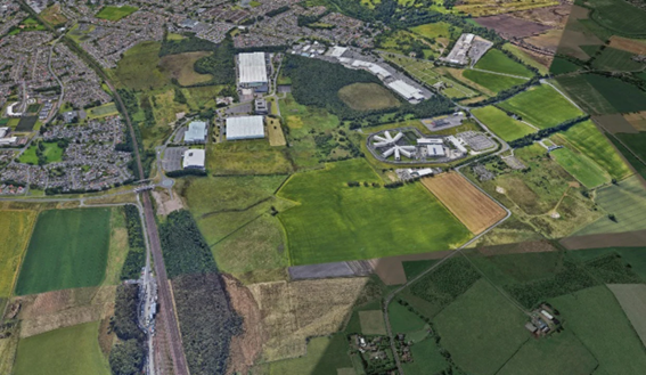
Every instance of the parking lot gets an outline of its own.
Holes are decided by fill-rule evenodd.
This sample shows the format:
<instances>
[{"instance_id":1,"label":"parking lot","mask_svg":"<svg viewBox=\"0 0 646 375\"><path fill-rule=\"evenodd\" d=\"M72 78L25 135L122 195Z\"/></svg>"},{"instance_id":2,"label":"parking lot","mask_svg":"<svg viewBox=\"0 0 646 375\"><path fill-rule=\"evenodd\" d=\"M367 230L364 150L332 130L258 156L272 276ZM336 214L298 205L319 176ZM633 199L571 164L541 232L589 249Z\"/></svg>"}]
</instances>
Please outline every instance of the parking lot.
<instances>
[{"instance_id":1,"label":"parking lot","mask_svg":"<svg viewBox=\"0 0 646 375\"><path fill-rule=\"evenodd\" d=\"M189 148L186 147L170 147L165 150L162 161L162 168L167 172L175 171L182 169L182 160L184 152Z\"/></svg>"}]
</instances>

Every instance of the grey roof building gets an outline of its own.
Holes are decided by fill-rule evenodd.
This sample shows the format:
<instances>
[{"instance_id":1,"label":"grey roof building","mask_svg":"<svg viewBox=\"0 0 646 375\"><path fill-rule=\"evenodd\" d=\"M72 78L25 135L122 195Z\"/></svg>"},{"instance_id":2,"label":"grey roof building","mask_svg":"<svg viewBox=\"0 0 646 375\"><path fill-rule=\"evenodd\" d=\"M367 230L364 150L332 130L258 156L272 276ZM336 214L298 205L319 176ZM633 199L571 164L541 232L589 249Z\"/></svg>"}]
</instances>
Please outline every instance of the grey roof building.
<instances>
[{"instance_id":1,"label":"grey roof building","mask_svg":"<svg viewBox=\"0 0 646 375\"><path fill-rule=\"evenodd\" d=\"M205 143L206 141L208 131L206 122L200 121L192 121L189 125L187 130L184 135L184 143Z\"/></svg>"}]
</instances>

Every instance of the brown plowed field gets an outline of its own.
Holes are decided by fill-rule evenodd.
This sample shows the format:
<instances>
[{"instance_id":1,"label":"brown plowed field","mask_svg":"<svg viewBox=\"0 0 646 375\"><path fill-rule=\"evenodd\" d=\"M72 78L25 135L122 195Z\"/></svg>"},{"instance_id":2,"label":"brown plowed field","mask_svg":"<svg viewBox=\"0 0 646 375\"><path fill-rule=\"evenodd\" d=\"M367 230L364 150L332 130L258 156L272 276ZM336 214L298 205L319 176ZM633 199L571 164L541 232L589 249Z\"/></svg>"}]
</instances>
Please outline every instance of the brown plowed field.
<instances>
[{"instance_id":1,"label":"brown plowed field","mask_svg":"<svg viewBox=\"0 0 646 375\"><path fill-rule=\"evenodd\" d=\"M646 42L639 40L635 40L624 38L619 36L613 35L609 40L609 45L610 47L622 50L636 54L641 55L646 54Z\"/></svg>"},{"instance_id":2,"label":"brown plowed field","mask_svg":"<svg viewBox=\"0 0 646 375\"><path fill-rule=\"evenodd\" d=\"M644 112L625 114L622 116L638 131L646 131L646 111L642 111Z\"/></svg>"},{"instance_id":3,"label":"brown plowed field","mask_svg":"<svg viewBox=\"0 0 646 375\"><path fill-rule=\"evenodd\" d=\"M500 220L505 217L506 213L504 209L475 187L467 180L459 174L451 172L452 173L444 173L434 177L421 179L421 183L428 189L474 234L479 234Z\"/></svg>"}]
</instances>

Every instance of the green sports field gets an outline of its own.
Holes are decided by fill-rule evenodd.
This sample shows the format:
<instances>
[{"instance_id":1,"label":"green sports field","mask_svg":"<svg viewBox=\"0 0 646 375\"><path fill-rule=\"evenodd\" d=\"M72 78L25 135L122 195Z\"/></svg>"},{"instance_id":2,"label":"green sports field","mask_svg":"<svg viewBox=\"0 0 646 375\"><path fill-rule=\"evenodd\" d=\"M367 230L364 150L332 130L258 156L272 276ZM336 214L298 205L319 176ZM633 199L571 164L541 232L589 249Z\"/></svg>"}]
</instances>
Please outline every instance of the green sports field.
<instances>
[{"instance_id":1,"label":"green sports field","mask_svg":"<svg viewBox=\"0 0 646 375\"><path fill-rule=\"evenodd\" d=\"M54 374L77 375L107 375L111 373L107 362L100 350L98 339L99 327L99 322L91 322L66 328L59 329L20 340L14 370L15 375L47 375Z\"/></svg>"},{"instance_id":2,"label":"green sports field","mask_svg":"<svg viewBox=\"0 0 646 375\"><path fill-rule=\"evenodd\" d=\"M510 58L501 51L497 49L491 49L476 63L475 68L496 72L520 76L530 78L534 76L533 72L526 68L526 67Z\"/></svg>"},{"instance_id":3,"label":"green sports field","mask_svg":"<svg viewBox=\"0 0 646 375\"><path fill-rule=\"evenodd\" d=\"M111 21L117 21L133 13L139 8L125 5L120 6L105 6L94 16L101 19L105 19Z\"/></svg>"},{"instance_id":4,"label":"green sports field","mask_svg":"<svg viewBox=\"0 0 646 375\"><path fill-rule=\"evenodd\" d=\"M25 295L63 289L93 286L99 285L104 278L107 261L110 237L110 224L111 210L106 208L93 208L91 209L52 210L42 212L39 216L20 272L15 293L19 295Z\"/></svg>"},{"instance_id":5,"label":"green sports field","mask_svg":"<svg viewBox=\"0 0 646 375\"><path fill-rule=\"evenodd\" d=\"M478 108L472 110L472 114L486 125L491 130L507 142L512 141L532 133L536 131L525 124L510 117L503 111L494 106L487 106Z\"/></svg>"},{"instance_id":6,"label":"green sports field","mask_svg":"<svg viewBox=\"0 0 646 375\"><path fill-rule=\"evenodd\" d=\"M562 167L572 175L587 188L593 188L609 182L611 177L602 169L590 159L584 155L575 152L565 147L550 152L551 154Z\"/></svg>"},{"instance_id":7,"label":"green sports field","mask_svg":"<svg viewBox=\"0 0 646 375\"><path fill-rule=\"evenodd\" d=\"M512 88L512 87L523 84L527 80L491 73L490 73L468 69L463 71L463 76L469 80L495 93Z\"/></svg>"},{"instance_id":8,"label":"green sports field","mask_svg":"<svg viewBox=\"0 0 646 375\"><path fill-rule=\"evenodd\" d=\"M584 114L564 97L551 87L547 85L540 85L523 92L499 104L501 108L519 115L526 121L541 129L553 127L566 121L583 115Z\"/></svg>"},{"instance_id":9,"label":"green sports field","mask_svg":"<svg viewBox=\"0 0 646 375\"><path fill-rule=\"evenodd\" d=\"M294 201L298 205L278 214L279 218L286 229L290 254L291 264L296 265L360 259L368 259L408 253L417 253L455 248L470 238L470 233L445 207L420 184L409 184L393 189L387 189L382 186L373 187L371 183L384 184L363 158L326 164L326 169L295 174L278 193L279 197ZM348 187L350 181L360 182L360 187Z\"/></svg>"}]
</instances>

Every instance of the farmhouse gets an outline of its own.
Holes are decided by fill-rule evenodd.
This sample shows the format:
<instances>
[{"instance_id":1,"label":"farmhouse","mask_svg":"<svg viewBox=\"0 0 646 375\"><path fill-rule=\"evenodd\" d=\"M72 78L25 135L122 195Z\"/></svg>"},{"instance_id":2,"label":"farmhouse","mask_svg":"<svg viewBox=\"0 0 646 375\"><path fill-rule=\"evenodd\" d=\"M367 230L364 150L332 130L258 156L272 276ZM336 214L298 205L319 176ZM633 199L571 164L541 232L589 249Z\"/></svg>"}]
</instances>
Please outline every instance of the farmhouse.
<instances>
[{"instance_id":1,"label":"farmhouse","mask_svg":"<svg viewBox=\"0 0 646 375\"><path fill-rule=\"evenodd\" d=\"M413 103L418 103L420 102L425 98L420 90L401 80L396 80L387 84L387 86L410 102Z\"/></svg>"},{"instance_id":2,"label":"farmhouse","mask_svg":"<svg viewBox=\"0 0 646 375\"><path fill-rule=\"evenodd\" d=\"M258 92L268 92L268 76L266 59L264 52L255 52L253 53L242 53L238 55L238 83L241 88L253 89Z\"/></svg>"},{"instance_id":3,"label":"farmhouse","mask_svg":"<svg viewBox=\"0 0 646 375\"><path fill-rule=\"evenodd\" d=\"M230 117L226 119L226 139L229 140L256 139L265 137L264 126L264 116L242 116L240 117Z\"/></svg>"},{"instance_id":4,"label":"farmhouse","mask_svg":"<svg viewBox=\"0 0 646 375\"><path fill-rule=\"evenodd\" d=\"M205 169L205 150L201 149L190 149L185 151L183 159L183 169Z\"/></svg>"},{"instance_id":5,"label":"farmhouse","mask_svg":"<svg viewBox=\"0 0 646 375\"><path fill-rule=\"evenodd\" d=\"M189 125L187 130L184 135L184 142L191 144L201 144L205 143L207 136L207 126L206 122L198 121L192 121Z\"/></svg>"}]
</instances>

